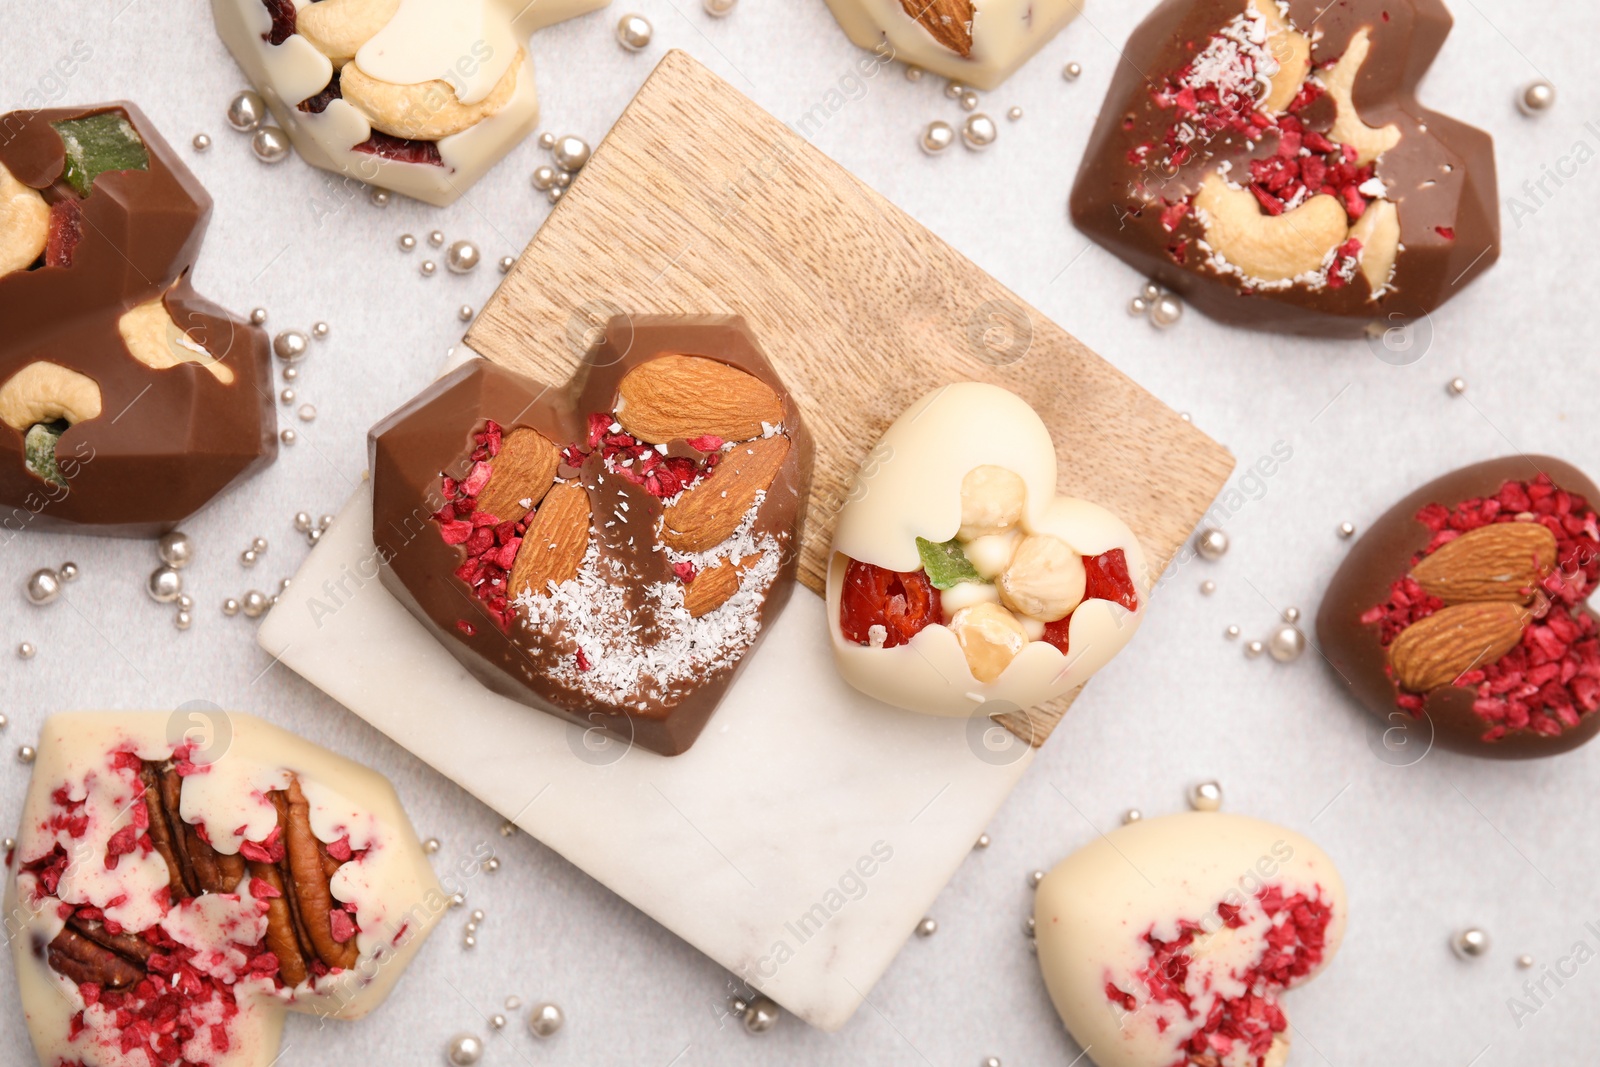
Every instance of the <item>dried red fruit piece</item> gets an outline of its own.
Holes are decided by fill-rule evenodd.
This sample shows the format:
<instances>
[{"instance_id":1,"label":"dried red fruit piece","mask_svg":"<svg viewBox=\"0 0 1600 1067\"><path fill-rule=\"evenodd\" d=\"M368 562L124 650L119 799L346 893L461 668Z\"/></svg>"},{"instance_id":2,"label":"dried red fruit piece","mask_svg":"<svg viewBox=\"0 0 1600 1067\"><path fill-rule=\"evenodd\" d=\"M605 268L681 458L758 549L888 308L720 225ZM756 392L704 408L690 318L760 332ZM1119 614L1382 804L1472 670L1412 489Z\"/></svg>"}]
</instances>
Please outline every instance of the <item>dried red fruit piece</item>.
<instances>
[{"instance_id":1,"label":"dried red fruit piece","mask_svg":"<svg viewBox=\"0 0 1600 1067\"><path fill-rule=\"evenodd\" d=\"M1086 581L1084 599L1102 599L1119 604L1130 611L1138 610L1138 596L1136 587L1130 575L1124 550L1118 547L1098 556L1084 558Z\"/></svg>"},{"instance_id":2,"label":"dried red fruit piece","mask_svg":"<svg viewBox=\"0 0 1600 1067\"><path fill-rule=\"evenodd\" d=\"M275 46L280 45L296 32L297 26L296 6L292 0L261 0L272 20L272 25L267 33L262 34L262 39Z\"/></svg>"},{"instance_id":3,"label":"dried red fruit piece","mask_svg":"<svg viewBox=\"0 0 1600 1067\"><path fill-rule=\"evenodd\" d=\"M397 162L443 166L443 162L436 142L404 139L373 130L368 139L353 146L353 151L371 154Z\"/></svg>"},{"instance_id":4,"label":"dried red fruit piece","mask_svg":"<svg viewBox=\"0 0 1600 1067\"><path fill-rule=\"evenodd\" d=\"M47 241L45 252L45 265L51 267L66 267L71 265L74 252L82 236L82 208L79 200L69 198L57 201L50 206Z\"/></svg>"},{"instance_id":5,"label":"dried red fruit piece","mask_svg":"<svg viewBox=\"0 0 1600 1067\"><path fill-rule=\"evenodd\" d=\"M841 593L840 623L842 632L847 639L863 645L872 644L871 627L883 626L885 630L883 647L892 648L906 643L924 628L942 620L940 595L923 571L895 572L853 559L848 565Z\"/></svg>"}]
</instances>

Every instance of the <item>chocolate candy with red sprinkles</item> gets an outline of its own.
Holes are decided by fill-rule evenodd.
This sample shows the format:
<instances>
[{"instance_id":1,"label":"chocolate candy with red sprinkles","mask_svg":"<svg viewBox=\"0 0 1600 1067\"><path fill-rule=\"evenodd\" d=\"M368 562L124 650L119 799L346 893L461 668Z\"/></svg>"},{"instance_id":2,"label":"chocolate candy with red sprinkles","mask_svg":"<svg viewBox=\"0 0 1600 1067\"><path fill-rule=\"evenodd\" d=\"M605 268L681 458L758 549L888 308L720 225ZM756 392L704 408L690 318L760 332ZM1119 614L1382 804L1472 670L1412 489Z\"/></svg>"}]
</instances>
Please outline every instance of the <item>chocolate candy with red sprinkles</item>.
<instances>
[{"instance_id":1,"label":"chocolate candy with red sprinkles","mask_svg":"<svg viewBox=\"0 0 1600 1067\"><path fill-rule=\"evenodd\" d=\"M1586 603L1600 579L1600 492L1589 478L1567 463L1543 456L1517 456L1467 466L1426 485L1393 507L1357 542L1330 584L1317 618L1318 645L1353 696L1388 726L1417 722L1441 747L1487 757L1530 758L1570 751L1600 733L1600 622Z\"/></svg>"}]
</instances>

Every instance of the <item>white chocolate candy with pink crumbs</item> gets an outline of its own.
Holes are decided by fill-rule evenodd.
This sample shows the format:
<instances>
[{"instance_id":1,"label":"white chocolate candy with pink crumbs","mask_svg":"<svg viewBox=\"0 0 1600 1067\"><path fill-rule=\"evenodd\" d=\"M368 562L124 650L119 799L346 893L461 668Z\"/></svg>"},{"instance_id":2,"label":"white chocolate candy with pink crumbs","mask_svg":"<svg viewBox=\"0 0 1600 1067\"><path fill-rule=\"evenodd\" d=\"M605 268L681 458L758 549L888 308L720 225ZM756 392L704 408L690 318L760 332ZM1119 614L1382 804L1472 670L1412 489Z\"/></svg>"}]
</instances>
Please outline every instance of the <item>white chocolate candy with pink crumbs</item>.
<instances>
[{"instance_id":1,"label":"white chocolate candy with pink crumbs","mask_svg":"<svg viewBox=\"0 0 1600 1067\"><path fill-rule=\"evenodd\" d=\"M984 90L995 89L1081 12L1082 0L828 0L831 10L853 43L883 56L925 69L966 86Z\"/></svg>"},{"instance_id":2,"label":"white chocolate candy with pink crumbs","mask_svg":"<svg viewBox=\"0 0 1600 1067\"><path fill-rule=\"evenodd\" d=\"M108 1067L266 1067L278 1058L284 1011L355 1020L381 1004L449 904L389 783L379 775L252 717L208 707L202 711L59 714L42 729L6 890L6 924L30 1035L40 1063Z\"/></svg>"},{"instance_id":3,"label":"white chocolate candy with pink crumbs","mask_svg":"<svg viewBox=\"0 0 1600 1067\"><path fill-rule=\"evenodd\" d=\"M1099 1067L1156 1067L1200 1063L1224 1067L1282 1067L1290 1055L1291 1030L1278 996L1318 975L1339 950L1349 910L1343 883L1330 858L1307 838L1269 822L1217 812L1188 812L1131 823L1101 836L1057 865L1037 888L1034 917L1038 959L1051 999L1072 1037Z\"/></svg>"},{"instance_id":4,"label":"white chocolate candy with pink crumbs","mask_svg":"<svg viewBox=\"0 0 1600 1067\"><path fill-rule=\"evenodd\" d=\"M1089 501L1058 495L1056 453L1047 426L1024 400L998 386L964 381L927 394L898 418L866 458L838 517L827 581L827 609L836 666L850 685L879 700L922 713L954 717L1000 714L1043 704L1076 689L1126 645L1142 620L1150 585L1145 555L1131 529L1111 512ZM897 598L920 624L899 626ZM932 587L937 589L939 609L917 610Z\"/></svg>"},{"instance_id":5,"label":"white chocolate candy with pink crumbs","mask_svg":"<svg viewBox=\"0 0 1600 1067\"><path fill-rule=\"evenodd\" d=\"M534 31L607 5L607 0L283 0L211 0L218 32L304 160L310 164L436 205L450 204L533 129L539 113L532 61L524 46ZM312 201L318 213L339 211L349 196L331 196L326 204Z\"/></svg>"}]
</instances>

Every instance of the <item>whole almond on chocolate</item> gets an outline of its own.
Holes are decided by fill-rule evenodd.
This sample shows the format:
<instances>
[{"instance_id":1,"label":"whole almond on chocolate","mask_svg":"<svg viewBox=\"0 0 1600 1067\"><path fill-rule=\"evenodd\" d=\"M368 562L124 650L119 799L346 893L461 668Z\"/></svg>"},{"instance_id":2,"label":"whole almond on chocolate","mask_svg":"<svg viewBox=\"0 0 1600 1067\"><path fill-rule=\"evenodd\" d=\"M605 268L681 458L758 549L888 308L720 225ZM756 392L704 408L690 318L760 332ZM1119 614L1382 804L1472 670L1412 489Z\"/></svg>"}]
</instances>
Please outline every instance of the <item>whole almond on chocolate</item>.
<instances>
[{"instance_id":1,"label":"whole almond on chocolate","mask_svg":"<svg viewBox=\"0 0 1600 1067\"><path fill-rule=\"evenodd\" d=\"M715 547L734 533L760 493L764 492L772 483L789 452L789 440L780 434L738 445L726 454L710 476L684 492L665 512L661 534L664 543L681 552L703 552Z\"/></svg>"},{"instance_id":2,"label":"whole almond on chocolate","mask_svg":"<svg viewBox=\"0 0 1600 1067\"><path fill-rule=\"evenodd\" d=\"M1518 604L1505 602L1482 602L1448 606L1407 627L1389 648L1389 656L1396 678L1404 689L1418 693L1424 693L1453 683L1463 674L1475 667L1498 660L1519 643L1530 612Z\"/></svg>"},{"instance_id":3,"label":"whole almond on chocolate","mask_svg":"<svg viewBox=\"0 0 1600 1067\"><path fill-rule=\"evenodd\" d=\"M526 530L511 573L510 592L513 597L529 589L536 595L547 594L551 582L558 585L576 576L588 547L590 535L590 509L587 491L577 483L561 483L550 489Z\"/></svg>"},{"instance_id":4,"label":"whole almond on chocolate","mask_svg":"<svg viewBox=\"0 0 1600 1067\"><path fill-rule=\"evenodd\" d=\"M499 453L490 463L492 472L488 483L477 498L478 509L504 520L519 520L532 508L537 507L553 484L560 460L560 449L540 432L527 427L518 427L506 436Z\"/></svg>"},{"instance_id":5,"label":"whole almond on chocolate","mask_svg":"<svg viewBox=\"0 0 1600 1067\"><path fill-rule=\"evenodd\" d=\"M684 595L684 605L692 617L698 618L717 609L738 591L743 571L759 562L761 553L736 562L727 559L719 560L713 565L704 569L687 585Z\"/></svg>"},{"instance_id":6,"label":"whole almond on chocolate","mask_svg":"<svg viewBox=\"0 0 1600 1067\"><path fill-rule=\"evenodd\" d=\"M899 0L904 12L923 26L940 44L964 58L970 58L972 50L972 26L975 10L972 0Z\"/></svg>"},{"instance_id":7,"label":"whole almond on chocolate","mask_svg":"<svg viewBox=\"0 0 1600 1067\"><path fill-rule=\"evenodd\" d=\"M784 422L784 407L775 391L756 377L724 363L703 357L667 354L634 368L619 382L616 418L626 431L639 439L655 444L710 435L727 440L744 440L761 436L767 428Z\"/></svg>"},{"instance_id":8,"label":"whole almond on chocolate","mask_svg":"<svg viewBox=\"0 0 1600 1067\"><path fill-rule=\"evenodd\" d=\"M1443 545L1412 568L1412 576L1428 593L1452 604L1479 601L1528 601L1539 581L1556 567L1557 543L1552 531L1537 522L1495 523L1472 530Z\"/></svg>"}]
</instances>

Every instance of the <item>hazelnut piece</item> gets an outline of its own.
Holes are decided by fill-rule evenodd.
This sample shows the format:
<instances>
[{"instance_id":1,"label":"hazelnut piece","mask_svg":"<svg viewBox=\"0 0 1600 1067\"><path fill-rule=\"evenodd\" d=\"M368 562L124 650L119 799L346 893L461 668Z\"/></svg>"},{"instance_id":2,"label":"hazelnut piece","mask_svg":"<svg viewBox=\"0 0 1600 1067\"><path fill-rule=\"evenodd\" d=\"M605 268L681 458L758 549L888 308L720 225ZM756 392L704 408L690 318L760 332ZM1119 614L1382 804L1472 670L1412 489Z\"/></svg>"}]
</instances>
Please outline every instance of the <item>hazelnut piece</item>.
<instances>
[{"instance_id":1,"label":"hazelnut piece","mask_svg":"<svg viewBox=\"0 0 1600 1067\"><path fill-rule=\"evenodd\" d=\"M952 617L949 627L958 639L972 674L979 682L988 683L996 680L1029 641L1022 626L1007 610L992 602L983 602L961 609Z\"/></svg>"},{"instance_id":2,"label":"hazelnut piece","mask_svg":"<svg viewBox=\"0 0 1600 1067\"><path fill-rule=\"evenodd\" d=\"M1026 487L1021 477L1012 471L993 465L984 465L971 469L963 478L961 488L961 526L957 536L963 542L1003 532L1013 527L1020 521L1026 499Z\"/></svg>"},{"instance_id":3,"label":"hazelnut piece","mask_svg":"<svg viewBox=\"0 0 1600 1067\"><path fill-rule=\"evenodd\" d=\"M1046 622L1056 621L1069 615L1081 603L1086 587L1086 572L1081 556L1059 538L1045 534L1033 534L1023 539L999 581L1001 599L1008 607L1021 614Z\"/></svg>"}]
</instances>

